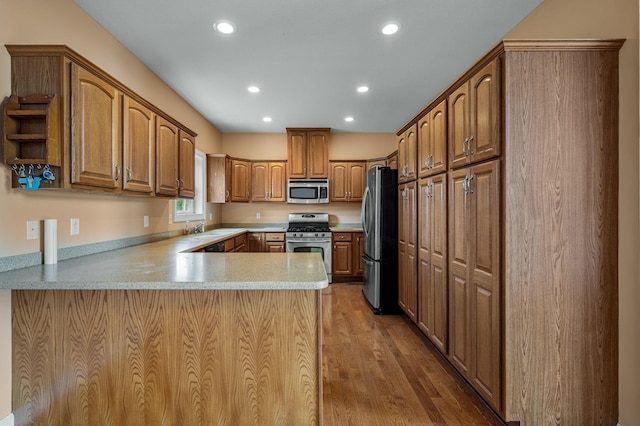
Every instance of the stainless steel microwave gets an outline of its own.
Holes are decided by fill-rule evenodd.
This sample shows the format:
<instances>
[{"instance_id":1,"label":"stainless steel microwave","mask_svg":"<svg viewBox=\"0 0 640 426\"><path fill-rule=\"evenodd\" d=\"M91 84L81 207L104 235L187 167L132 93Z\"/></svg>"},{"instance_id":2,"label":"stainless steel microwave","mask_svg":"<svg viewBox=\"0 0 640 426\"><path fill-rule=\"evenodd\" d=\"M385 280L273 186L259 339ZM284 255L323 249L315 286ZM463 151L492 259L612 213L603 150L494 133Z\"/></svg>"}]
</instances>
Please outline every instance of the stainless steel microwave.
<instances>
[{"instance_id":1,"label":"stainless steel microwave","mask_svg":"<svg viewBox=\"0 0 640 426\"><path fill-rule=\"evenodd\" d=\"M310 204L329 203L329 181L326 179L289 179L287 187L287 203L293 203Z\"/></svg>"}]
</instances>

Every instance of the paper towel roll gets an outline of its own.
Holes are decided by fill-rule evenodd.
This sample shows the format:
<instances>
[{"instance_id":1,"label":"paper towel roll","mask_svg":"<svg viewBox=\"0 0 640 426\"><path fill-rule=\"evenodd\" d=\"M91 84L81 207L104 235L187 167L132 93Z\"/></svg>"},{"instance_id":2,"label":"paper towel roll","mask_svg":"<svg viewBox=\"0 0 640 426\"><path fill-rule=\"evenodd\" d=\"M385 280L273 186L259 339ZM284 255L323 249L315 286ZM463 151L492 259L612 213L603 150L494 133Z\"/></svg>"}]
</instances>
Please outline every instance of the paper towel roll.
<instances>
[{"instance_id":1,"label":"paper towel roll","mask_svg":"<svg viewBox=\"0 0 640 426\"><path fill-rule=\"evenodd\" d=\"M57 264L57 219L44 219L44 264Z\"/></svg>"}]
</instances>

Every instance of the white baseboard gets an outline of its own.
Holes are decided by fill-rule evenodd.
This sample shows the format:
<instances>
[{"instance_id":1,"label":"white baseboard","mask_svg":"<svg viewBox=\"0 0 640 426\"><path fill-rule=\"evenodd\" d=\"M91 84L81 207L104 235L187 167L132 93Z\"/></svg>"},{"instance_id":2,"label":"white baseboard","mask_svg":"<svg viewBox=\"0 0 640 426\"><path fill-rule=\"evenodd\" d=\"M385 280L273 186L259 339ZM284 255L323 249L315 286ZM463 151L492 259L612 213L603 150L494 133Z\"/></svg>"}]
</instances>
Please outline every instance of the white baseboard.
<instances>
[{"instance_id":1,"label":"white baseboard","mask_svg":"<svg viewBox=\"0 0 640 426\"><path fill-rule=\"evenodd\" d=\"M11 413L6 417L2 419L0 419L0 426L14 426L14 415Z\"/></svg>"}]
</instances>

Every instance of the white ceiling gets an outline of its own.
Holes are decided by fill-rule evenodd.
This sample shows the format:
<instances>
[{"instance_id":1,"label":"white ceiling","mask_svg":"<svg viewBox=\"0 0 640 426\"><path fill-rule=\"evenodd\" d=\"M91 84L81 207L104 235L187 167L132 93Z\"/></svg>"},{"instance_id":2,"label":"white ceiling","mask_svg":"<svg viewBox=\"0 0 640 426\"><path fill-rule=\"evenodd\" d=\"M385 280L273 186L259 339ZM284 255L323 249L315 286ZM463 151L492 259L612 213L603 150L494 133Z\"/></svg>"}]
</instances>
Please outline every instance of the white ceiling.
<instances>
[{"instance_id":1,"label":"white ceiling","mask_svg":"<svg viewBox=\"0 0 640 426\"><path fill-rule=\"evenodd\" d=\"M329 127L338 132L395 132L498 41L543 0L107 0L74 0L85 10L222 132L284 132L286 127ZM212 30L213 22L221 19L235 23L236 33L225 36ZM378 32L383 23L391 20L401 23L401 30L395 36L385 37ZM367 94L356 93L356 87L363 84L371 87ZM246 91L249 85L258 85L262 90L257 95ZM264 116L273 117L271 124L261 121ZM344 117L354 116L354 122L345 122Z\"/></svg>"}]
</instances>

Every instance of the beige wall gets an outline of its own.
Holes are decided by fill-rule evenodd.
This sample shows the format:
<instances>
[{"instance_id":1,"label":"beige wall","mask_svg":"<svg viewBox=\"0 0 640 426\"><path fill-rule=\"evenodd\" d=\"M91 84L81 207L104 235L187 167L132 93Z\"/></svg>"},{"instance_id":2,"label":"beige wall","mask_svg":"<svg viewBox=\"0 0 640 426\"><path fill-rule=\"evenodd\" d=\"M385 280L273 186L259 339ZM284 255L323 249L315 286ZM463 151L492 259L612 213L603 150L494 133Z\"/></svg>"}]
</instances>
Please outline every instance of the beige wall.
<instances>
[{"instance_id":1,"label":"beige wall","mask_svg":"<svg viewBox=\"0 0 640 426\"><path fill-rule=\"evenodd\" d=\"M220 152L222 134L201 116L71 0L27 0L13 1L1 0L0 5L0 44L66 44L167 113L197 133L197 148L206 152ZM160 232L180 228L179 224L169 225L169 215L172 209L170 201L105 195L38 191L34 193L10 189L10 170L0 164L0 198L3 207L0 211L0 257L36 252L42 250L41 240L26 241L26 220L58 219L59 248ZM2 290L0 294L0 420L11 412L10 389L11 385L10 292ZM4 47L0 47L0 99L10 95L10 58ZM71 217L81 218L80 235L71 237L69 233L69 221ZM214 222L220 222L220 207L210 205L208 210L214 214ZM150 228L143 228L143 215L150 215Z\"/></svg>"},{"instance_id":2,"label":"beige wall","mask_svg":"<svg viewBox=\"0 0 640 426\"><path fill-rule=\"evenodd\" d=\"M639 88L638 0L546 0L511 31L505 38L627 38L620 52L620 111L619 134L620 161L619 182L619 331L619 422L624 426L640 425L640 315L640 290L638 269L639 261L639 162Z\"/></svg>"},{"instance_id":3,"label":"beige wall","mask_svg":"<svg viewBox=\"0 0 640 426\"><path fill-rule=\"evenodd\" d=\"M332 203L328 205L313 205L307 206L282 203L237 203L227 204L222 207L222 223L263 224L286 223L288 212L310 212L321 211L330 213L330 224L345 223L353 224L360 222L360 203ZM328 148L329 160L362 160L385 157L397 149L395 133L331 133ZM263 133L255 134L238 133L234 134L222 134L222 148L224 153L236 157L245 158L251 160L287 160L287 140L286 133ZM260 213L260 219L256 219L256 213Z\"/></svg>"}]
</instances>

